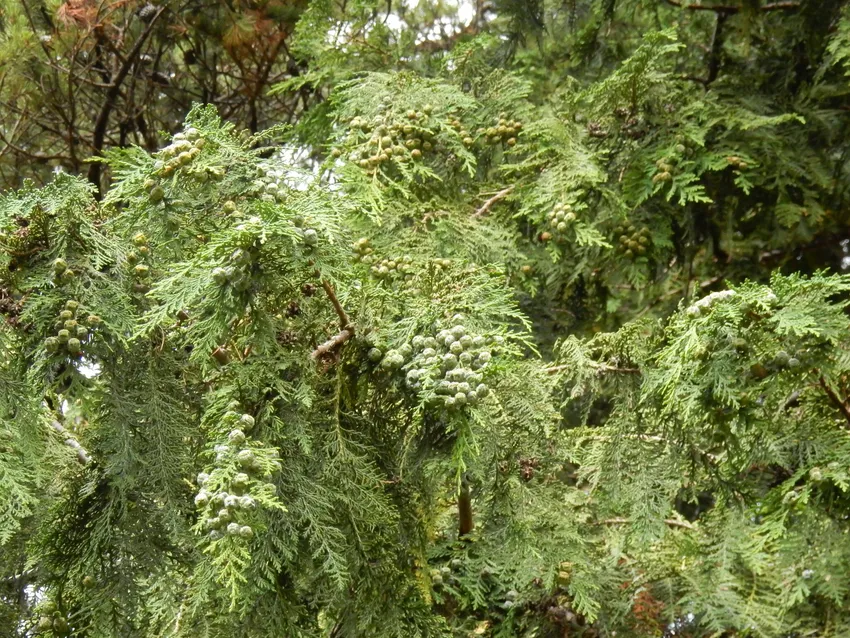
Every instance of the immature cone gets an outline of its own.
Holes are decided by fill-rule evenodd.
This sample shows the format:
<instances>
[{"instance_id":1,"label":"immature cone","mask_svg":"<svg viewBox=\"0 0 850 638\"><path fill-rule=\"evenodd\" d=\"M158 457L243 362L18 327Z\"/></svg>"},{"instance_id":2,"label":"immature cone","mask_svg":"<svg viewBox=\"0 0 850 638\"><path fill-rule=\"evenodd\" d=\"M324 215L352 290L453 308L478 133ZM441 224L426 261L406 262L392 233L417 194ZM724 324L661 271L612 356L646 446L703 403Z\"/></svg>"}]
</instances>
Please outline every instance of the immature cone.
<instances>
[{"instance_id":1,"label":"immature cone","mask_svg":"<svg viewBox=\"0 0 850 638\"><path fill-rule=\"evenodd\" d=\"M314 285L309 283L305 283L301 288L302 294L306 297L312 297L315 293L318 288Z\"/></svg>"},{"instance_id":2,"label":"immature cone","mask_svg":"<svg viewBox=\"0 0 850 638\"><path fill-rule=\"evenodd\" d=\"M81 341L75 337L68 340L67 345L68 352L75 355L80 354L82 350L82 346Z\"/></svg>"},{"instance_id":3,"label":"immature cone","mask_svg":"<svg viewBox=\"0 0 850 638\"><path fill-rule=\"evenodd\" d=\"M217 347L210 355L221 365L225 365L230 362L230 355L226 348L227 347Z\"/></svg>"}]
</instances>

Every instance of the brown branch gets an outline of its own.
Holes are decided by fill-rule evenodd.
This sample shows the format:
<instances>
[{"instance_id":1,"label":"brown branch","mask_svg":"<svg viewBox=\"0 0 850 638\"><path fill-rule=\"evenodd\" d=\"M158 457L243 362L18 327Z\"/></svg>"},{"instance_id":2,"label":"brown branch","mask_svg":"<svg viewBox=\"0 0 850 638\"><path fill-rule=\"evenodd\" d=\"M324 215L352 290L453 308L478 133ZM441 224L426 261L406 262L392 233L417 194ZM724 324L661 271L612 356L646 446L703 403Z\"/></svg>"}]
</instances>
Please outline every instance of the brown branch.
<instances>
[{"instance_id":1,"label":"brown branch","mask_svg":"<svg viewBox=\"0 0 850 638\"><path fill-rule=\"evenodd\" d=\"M333 353L346 342L354 336L355 328L341 304L330 282L326 280L322 280L321 284L333 306L339 319L340 327L340 332L316 348L310 356L314 359L319 360L328 355Z\"/></svg>"},{"instance_id":2,"label":"brown branch","mask_svg":"<svg viewBox=\"0 0 850 638\"><path fill-rule=\"evenodd\" d=\"M6 145L4 150L0 153L0 157L6 153L7 149L10 149L32 160L43 162L59 159L62 160L70 160L71 158L67 156L59 154L48 154L38 151L30 151L14 143L1 132L0 133L0 140Z\"/></svg>"},{"instance_id":3,"label":"brown branch","mask_svg":"<svg viewBox=\"0 0 850 638\"><path fill-rule=\"evenodd\" d=\"M24 251L17 251L9 249L6 250L9 254L15 257L24 258L28 257L32 255L45 249L45 246L37 245L32 248L28 250Z\"/></svg>"},{"instance_id":4,"label":"brown branch","mask_svg":"<svg viewBox=\"0 0 850 638\"><path fill-rule=\"evenodd\" d=\"M618 439L630 439L655 443L667 443L668 440L661 436L656 435L633 433L619 433L615 436L598 434L587 436L583 436L582 440L600 441L609 442L615 438Z\"/></svg>"},{"instance_id":5,"label":"brown branch","mask_svg":"<svg viewBox=\"0 0 850 638\"><path fill-rule=\"evenodd\" d=\"M512 185L500 191L483 203L483 204L473 215L474 219L485 216L495 204L509 195L514 189L516 185Z\"/></svg>"},{"instance_id":6,"label":"brown branch","mask_svg":"<svg viewBox=\"0 0 850 638\"><path fill-rule=\"evenodd\" d=\"M16 135L23 120L23 115L20 115L17 120L10 133L9 134L9 139L14 139L15 135ZM7 143L5 147L0 152L0 158L2 158L8 150L13 147Z\"/></svg>"},{"instance_id":7,"label":"brown branch","mask_svg":"<svg viewBox=\"0 0 850 638\"><path fill-rule=\"evenodd\" d=\"M164 5L154 14L146 28L135 43L113 79L110 87L106 94L95 124L93 139L94 154L99 154L103 148L108 123L111 112L120 93L121 85L135 63L145 42L152 31L158 19L165 10ZM102 167L100 162L94 162L90 165L87 177L99 190L101 171Z\"/></svg>"},{"instance_id":8,"label":"brown branch","mask_svg":"<svg viewBox=\"0 0 850 638\"><path fill-rule=\"evenodd\" d=\"M676 519L665 519L664 523L672 527L678 527L696 531L696 527L689 522ZM632 522L630 518L612 518L604 520L598 522L599 525L613 525L628 524Z\"/></svg>"},{"instance_id":9,"label":"brown branch","mask_svg":"<svg viewBox=\"0 0 850 638\"><path fill-rule=\"evenodd\" d=\"M697 11L712 11L728 15L739 13L741 8L737 6L723 5L714 5L692 4L683 5L680 0L665 0L666 3L672 6L683 9ZM782 1L763 5L760 10L766 12L781 10L794 10L800 8L800 3L795 1Z\"/></svg>"},{"instance_id":10,"label":"brown branch","mask_svg":"<svg viewBox=\"0 0 850 638\"><path fill-rule=\"evenodd\" d=\"M226 346L219 346L212 351L211 356L214 359L221 365L227 365L230 361L230 354Z\"/></svg>"},{"instance_id":11,"label":"brown branch","mask_svg":"<svg viewBox=\"0 0 850 638\"><path fill-rule=\"evenodd\" d=\"M819 383L822 388L831 401L836 405L843 415L850 426L850 408L845 401L841 400L839 396L835 392L829 385L822 373L819 377Z\"/></svg>"},{"instance_id":12,"label":"brown branch","mask_svg":"<svg viewBox=\"0 0 850 638\"><path fill-rule=\"evenodd\" d=\"M677 289L663 294L655 299L635 315L635 319L641 317L651 310L654 307L660 303L677 296L681 295L681 291ZM702 282L697 285L698 290L703 290L725 279L723 275L718 275ZM697 290L694 291L696 294Z\"/></svg>"},{"instance_id":13,"label":"brown branch","mask_svg":"<svg viewBox=\"0 0 850 638\"><path fill-rule=\"evenodd\" d=\"M319 346L310 354L313 359L319 359L334 352L343 344L354 336L354 327L350 324L348 327Z\"/></svg>"},{"instance_id":14,"label":"brown branch","mask_svg":"<svg viewBox=\"0 0 850 638\"><path fill-rule=\"evenodd\" d=\"M10 585L17 586L28 583L32 576L35 576L38 572L38 568L30 568L32 569L25 570L18 574L0 578L0 585L8 586Z\"/></svg>"},{"instance_id":15,"label":"brown branch","mask_svg":"<svg viewBox=\"0 0 850 638\"><path fill-rule=\"evenodd\" d=\"M794 10L800 8L801 4L800 2L792 1L784 1L780 2L776 2L765 5L759 9L765 12L781 10Z\"/></svg>"},{"instance_id":16,"label":"brown branch","mask_svg":"<svg viewBox=\"0 0 850 638\"><path fill-rule=\"evenodd\" d=\"M708 72L705 84L707 86L717 79L720 68L720 59L722 52L722 34L724 25L729 15L728 13L718 13L716 17L715 27L713 32L710 50L708 58Z\"/></svg>"},{"instance_id":17,"label":"brown branch","mask_svg":"<svg viewBox=\"0 0 850 638\"><path fill-rule=\"evenodd\" d=\"M338 316L340 321L340 326L341 330L349 329L351 323L348 316L339 301L331 284L327 280L323 280L321 285L322 285Z\"/></svg>"},{"instance_id":18,"label":"brown branch","mask_svg":"<svg viewBox=\"0 0 850 638\"><path fill-rule=\"evenodd\" d=\"M455 33L445 35L442 39L428 40L419 43L415 46L415 50L431 53L450 50L459 39L468 36L474 36L481 32L483 24L484 14L492 9L492 5L489 3L477 2L475 15L470 22Z\"/></svg>"},{"instance_id":19,"label":"brown branch","mask_svg":"<svg viewBox=\"0 0 850 638\"><path fill-rule=\"evenodd\" d=\"M697 83L706 86L707 82L705 78L688 74L681 74L677 76L677 78L684 81L688 81Z\"/></svg>"},{"instance_id":20,"label":"brown branch","mask_svg":"<svg viewBox=\"0 0 850 638\"><path fill-rule=\"evenodd\" d=\"M618 441L624 439L655 443L662 443L666 445L670 445L669 440L661 436L656 435L632 433L619 433L615 435L595 435L582 437L582 440L610 442L616 439ZM716 455L699 448L692 446L692 449L715 464L719 464L721 459Z\"/></svg>"},{"instance_id":21,"label":"brown branch","mask_svg":"<svg viewBox=\"0 0 850 638\"><path fill-rule=\"evenodd\" d=\"M611 366L605 364L591 363L590 365L596 369L599 374L609 372L631 374L639 374L642 372L637 368L626 368ZM543 369L548 374L553 374L575 367L572 365L558 365Z\"/></svg>"},{"instance_id":22,"label":"brown branch","mask_svg":"<svg viewBox=\"0 0 850 638\"><path fill-rule=\"evenodd\" d=\"M786 256L795 257L806 252L813 250L818 250L825 246L830 246L850 237L847 232L836 232L823 235L819 238L797 246L791 252L787 249L776 249L759 253L759 263L763 263L777 258Z\"/></svg>"},{"instance_id":23,"label":"brown branch","mask_svg":"<svg viewBox=\"0 0 850 638\"><path fill-rule=\"evenodd\" d=\"M75 450L78 461L83 465L90 464L91 458L89 454L76 439L62 424L55 420L50 422L50 427L64 437L64 443Z\"/></svg>"},{"instance_id":24,"label":"brown branch","mask_svg":"<svg viewBox=\"0 0 850 638\"><path fill-rule=\"evenodd\" d=\"M457 501L459 523L458 532L458 537L463 538L469 535L474 528L472 501L468 479L464 478L462 479Z\"/></svg>"}]
</instances>

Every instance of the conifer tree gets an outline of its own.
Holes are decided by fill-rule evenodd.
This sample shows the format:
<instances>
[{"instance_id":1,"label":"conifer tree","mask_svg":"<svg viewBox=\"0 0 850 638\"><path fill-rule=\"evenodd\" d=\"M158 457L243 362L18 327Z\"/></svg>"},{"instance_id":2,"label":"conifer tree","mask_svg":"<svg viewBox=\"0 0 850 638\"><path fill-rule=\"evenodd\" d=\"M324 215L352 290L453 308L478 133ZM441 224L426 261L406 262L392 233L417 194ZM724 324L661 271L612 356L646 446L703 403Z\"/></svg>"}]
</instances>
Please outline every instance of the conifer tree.
<instances>
[{"instance_id":1,"label":"conifer tree","mask_svg":"<svg viewBox=\"0 0 850 638\"><path fill-rule=\"evenodd\" d=\"M850 278L842 273L847 243L847 80L850 73L850 4L839 2L579 0L561 3L500 1L470 5L314 0L301 6L288 53L300 68L256 104L300 103L293 127L284 121L263 130L212 105L196 104L158 150L125 142L96 149L100 173L69 165L43 187L30 182L0 197L0 634L14 636L326 636L842 636L850 632L850 316ZM271 1L243 10L269 14L282 8ZM162 13L189 8L161 3ZM85 3L64 2L63 15Z\"/></svg>"},{"instance_id":2,"label":"conifer tree","mask_svg":"<svg viewBox=\"0 0 850 638\"><path fill-rule=\"evenodd\" d=\"M0 132L0 185L18 188L24 178L45 182L56 167L74 173L85 173L98 187L107 185L101 163L87 163L87 159L105 149L133 144L155 151L163 145L163 135L177 132L194 100L218 106L222 116L255 132L274 124L293 121L304 105L313 103L316 97L305 91L268 98L268 87L282 79L298 75L302 69L288 53L288 40L306 2L302 0L255 2L112 0L8 0L0 5L0 108L5 116Z\"/></svg>"}]
</instances>

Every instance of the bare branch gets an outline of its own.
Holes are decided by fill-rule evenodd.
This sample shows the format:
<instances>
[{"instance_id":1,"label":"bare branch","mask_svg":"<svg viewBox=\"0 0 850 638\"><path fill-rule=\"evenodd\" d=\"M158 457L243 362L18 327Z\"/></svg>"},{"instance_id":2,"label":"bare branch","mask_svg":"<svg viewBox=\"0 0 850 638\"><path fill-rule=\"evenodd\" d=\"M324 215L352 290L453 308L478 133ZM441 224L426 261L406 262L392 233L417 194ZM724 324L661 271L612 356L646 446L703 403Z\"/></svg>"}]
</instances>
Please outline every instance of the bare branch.
<instances>
[{"instance_id":1,"label":"bare branch","mask_svg":"<svg viewBox=\"0 0 850 638\"><path fill-rule=\"evenodd\" d=\"M850 407L848 407L847 402L840 398L828 383L822 373L819 377L819 384L832 402L841 412L849 426L850 424Z\"/></svg>"},{"instance_id":2,"label":"bare branch","mask_svg":"<svg viewBox=\"0 0 850 638\"><path fill-rule=\"evenodd\" d=\"M486 201L484 203L472 216L476 218L485 216L491 210L492 206L509 195L514 189L516 185L512 185L500 191Z\"/></svg>"},{"instance_id":3,"label":"bare branch","mask_svg":"<svg viewBox=\"0 0 850 638\"><path fill-rule=\"evenodd\" d=\"M636 318L642 317L654 307L660 303L677 296L681 295L681 290L675 289L664 294L658 297L648 304L634 316ZM698 290L703 290L725 279L723 275L719 275L699 283L693 293L696 294Z\"/></svg>"},{"instance_id":4,"label":"bare branch","mask_svg":"<svg viewBox=\"0 0 850 638\"><path fill-rule=\"evenodd\" d=\"M340 321L340 327L343 331L350 327L350 322L349 318L335 294L335 292L331 284L327 280L323 280L321 284L334 307Z\"/></svg>"},{"instance_id":5,"label":"bare branch","mask_svg":"<svg viewBox=\"0 0 850 638\"><path fill-rule=\"evenodd\" d=\"M470 22L458 31L452 34L445 34L443 38L432 40L426 40L416 45L416 50L430 53L449 50L460 38L477 35L481 30L484 25L484 14L492 9L491 3L477 2L476 10L475 14Z\"/></svg>"},{"instance_id":6,"label":"bare branch","mask_svg":"<svg viewBox=\"0 0 850 638\"><path fill-rule=\"evenodd\" d=\"M728 15L739 13L741 9L739 6L723 5L705 5L696 3L683 5L680 0L664 0L668 4L678 8L695 11L712 11ZM800 8L800 3L795 1L782 1L768 4L761 7L760 10L766 12L782 10L794 10Z\"/></svg>"},{"instance_id":7,"label":"bare branch","mask_svg":"<svg viewBox=\"0 0 850 638\"><path fill-rule=\"evenodd\" d=\"M710 51L708 58L708 72L705 84L707 86L717 79L719 73L722 44L722 34L724 25L729 15L726 13L718 13L716 17L715 27L713 32Z\"/></svg>"},{"instance_id":8,"label":"bare branch","mask_svg":"<svg viewBox=\"0 0 850 638\"><path fill-rule=\"evenodd\" d=\"M19 586L28 582L31 578L37 574L38 570L36 567L31 569L25 570L20 573L5 577L0 578L0 585L12 586Z\"/></svg>"},{"instance_id":9,"label":"bare branch","mask_svg":"<svg viewBox=\"0 0 850 638\"><path fill-rule=\"evenodd\" d=\"M457 502L459 524L458 533L458 538L463 538L469 535L474 528L474 524L472 502L469 481L465 475L461 481Z\"/></svg>"},{"instance_id":10,"label":"bare branch","mask_svg":"<svg viewBox=\"0 0 850 638\"><path fill-rule=\"evenodd\" d=\"M92 459L89 454L76 439L62 424L55 420L50 423L51 428L60 434L64 439L64 443L75 450L78 461L83 465L88 465Z\"/></svg>"},{"instance_id":11,"label":"bare branch","mask_svg":"<svg viewBox=\"0 0 850 638\"><path fill-rule=\"evenodd\" d=\"M639 374L642 372L637 368L625 368L596 363L590 363L591 366L596 369L597 373L602 374L609 372L615 373L634 374ZM548 374L554 374L575 367L571 365L558 365L543 369Z\"/></svg>"},{"instance_id":12,"label":"bare branch","mask_svg":"<svg viewBox=\"0 0 850 638\"><path fill-rule=\"evenodd\" d=\"M669 526L674 527L678 527L691 530L696 530L697 528L689 522L676 519L665 519L664 523ZM630 524L632 521L628 518L612 518L597 522L601 525L613 525Z\"/></svg>"},{"instance_id":13,"label":"bare branch","mask_svg":"<svg viewBox=\"0 0 850 638\"><path fill-rule=\"evenodd\" d=\"M332 354L346 342L354 336L355 330L355 326L350 320L335 293L333 287L330 282L326 280L322 280L321 284L333 306L339 319L340 328L340 332L316 348L310 356L314 359L319 360L327 355Z\"/></svg>"},{"instance_id":14,"label":"bare branch","mask_svg":"<svg viewBox=\"0 0 850 638\"><path fill-rule=\"evenodd\" d=\"M312 352L311 357L314 359L319 359L334 352L354 335L354 327L351 325L324 343L319 346Z\"/></svg>"},{"instance_id":15,"label":"bare branch","mask_svg":"<svg viewBox=\"0 0 850 638\"><path fill-rule=\"evenodd\" d=\"M95 124L93 139L94 154L99 154L103 147L109 118L120 92L121 85L135 63L145 42L152 31L158 19L166 9L163 5L152 17L144 32L140 35L113 79L111 85L106 94ZM87 178L100 190L100 178L102 166L99 162L94 162L90 165Z\"/></svg>"}]
</instances>

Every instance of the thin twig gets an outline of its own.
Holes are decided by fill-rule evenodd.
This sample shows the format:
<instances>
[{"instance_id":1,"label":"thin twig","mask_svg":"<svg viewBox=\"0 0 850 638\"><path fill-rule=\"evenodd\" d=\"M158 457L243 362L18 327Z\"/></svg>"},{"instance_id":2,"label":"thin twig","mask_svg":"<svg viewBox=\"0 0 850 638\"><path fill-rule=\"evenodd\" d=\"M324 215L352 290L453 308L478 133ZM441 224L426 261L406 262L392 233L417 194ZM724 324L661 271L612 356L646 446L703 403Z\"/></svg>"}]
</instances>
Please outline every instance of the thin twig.
<instances>
[{"instance_id":1,"label":"thin twig","mask_svg":"<svg viewBox=\"0 0 850 638\"><path fill-rule=\"evenodd\" d=\"M611 442L615 440L620 441L624 439L629 440L634 440L653 443L662 443L669 445L669 440L661 436L656 435L633 433L624 433L620 432L613 435L596 434L588 436L581 436L581 441L594 441ZM708 459L715 464L719 464L721 460L718 455L707 452L705 450L692 446L692 448L702 456Z\"/></svg>"},{"instance_id":2,"label":"thin twig","mask_svg":"<svg viewBox=\"0 0 850 638\"><path fill-rule=\"evenodd\" d=\"M486 201L484 203L473 215L474 219L485 216L495 204L509 195L514 189L516 185L512 185L500 191Z\"/></svg>"},{"instance_id":3,"label":"thin twig","mask_svg":"<svg viewBox=\"0 0 850 638\"><path fill-rule=\"evenodd\" d=\"M729 15L739 13L741 9L739 6L721 5L685 4L684 6L680 0L665 0L666 4L679 8L696 11L712 11ZM792 10L800 8L800 3L795 1L781 1L767 4L759 8L765 12L781 10Z\"/></svg>"},{"instance_id":4,"label":"thin twig","mask_svg":"<svg viewBox=\"0 0 850 638\"><path fill-rule=\"evenodd\" d=\"M581 440L610 442L615 439L629 439L655 443L665 443L668 441L663 437L658 435L654 435L634 433L618 433L615 435L596 434L588 436L582 436Z\"/></svg>"},{"instance_id":5,"label":"thin twig","mask_svg":"<svg viewBox=\"0 0 850 638\"><path fill-rule=\"evenodd\" d=\"M18 585L26 582L39 571L36 567L31 569L22 571L21 573L1 578L0 579L0 585Z\"/></svg>"},{"instance_id":6,"label":"thin twig","mask_svg":"<svg viewBox=\"0 0 850 638\"><path fill-rule=\"evenodd\" d=\"M451 49L457 40L462 37L477 35L481 31L484 14L493 8L489 3L479 3L474 16L470 22L459 30L452 34L445 34L443 38L438 40L425 40L415 45L416 50L432 53Z\"/></svg>"},{"instance_id":7,"label":"thin twig","mask_svg":"<svg viewBox=\"0 0 850 638\"><path fill-rule=\"evenodd\" d=\"M319 359L328 354L333 352L352 337L354 336L353 327L350 326L331 338L327 341L319 346L312 352L311 357L314 359Z\"/></svg>"},{"instance_id":8,"label":"thin twig","mask_svg":"<svg viewBox=\"0 0 850 638\"><path fill-rule=\"evenodd\" d=\"M658 297L648 304L640 311L635 315L635 319L641 317L651 310L654 307L660 303L674 297L681 295L681 290L675 289ZM702 282L697 285L697 290L702 290L715 284L724 279L724 275L718 275Z\"/></svg>"},{"instance_id":9,"label":"thin twig","mask_svg":"<svg viewBox=\"0 0 850 638\"><path fill-rule=\"evenodd\" d=\"M730 14L724 13L717 13L715 25L712 37L711 48L708 57L708 72L705 84L707 86L716 80L720 69L720 59L722 52L722 34L724 25Z\"/></svg>"},{"instance_id":10,"label":"thin twig","mask_svg":"<svg viewBox=\"0 0 850 638\"><path fill-rule=\"evenodd\" d=\"M609 372L631 374L639 374L642 372L637 368L625 368L596 363L590 363L590 365L596 369L599 374ZM548 374L554 374L575 367L574 365L570 364L566 365L558 365L543 369Z\"/></svg>"},{"instance_id":11,"label":"thin twig","mask_svg":"<svg viewBox=\"0 0 850 638\"><path fill-rule=\"evenodd\" d=\"M120 93L121 85L135 63L145 42L152 31L158 19L166 9L163 5L152 17L149 23L137 40L113 79L111 85L106 94L94 128L93 143L94 154L99 154L103 147L106 135L106 130L111 112ZM87 178L100 190L101 162L93 162L89 168Z\"/></svg>"},{"instance_id":12,"label":"thin twig","mask_svg":"<svg viewBox=\"0 0 850 638\"><path fill-rule=\"evenodd\" d=\"M850 409L845 401L842 401L832 388L828 384L822 373L819 377L819 381L820 385L830 399L839 409L849 424L850 424Z\"/></svg>"},{"instance_id":13,"label":"thin twig","mask_svg":"<svg viewBox=\"0 0 850 638\"><path fill-rule=\"evenodd\" d=\"M349 328L350 324L349 318L338 299L332 286L327 280L323 280L322 285L338 316L340 321L340 328L343 330Z\"/></svg>"},{"instance_id":14,"label":"thin twig","mask_svg":"<svg viewBox=\"0 0 850 638\"><path fill-rule=\"evenodd\" d=\"M316 348L311 355L313 359L319 359L334 352L346 342L354 336L355 328L341 304L330 282L326 280L322 280L321 284L333 306L339 319L340 327L340 332L332 337L327 341Z\"/></svg>"},{"instance_id":15,"label":"thin twig","mask_svg":"<svg viewBox=\"0 0 850 638\"><path fill-rule=\"evenodd\" d=\"M683 528L691 530L696 530L696 527L689 522L676 519L665 519L663 522L669 526ZM613 518L604 520L597 522L601 525L613 525L628 524L632 522L630 518Z\"/></svg>"},{"instance_id":16,"label":"thin twig","mask_svg":"<svg viewBox=\"0 0 850 638\"><path fill-rule=\"evenodd\" d=\"M50 423L50 427L64 437L64 443L75 450L78 461L83 465L90 464L91 458L89 454L76 439L62 424L55 420Z\"/></svg>"}]
</instances>

